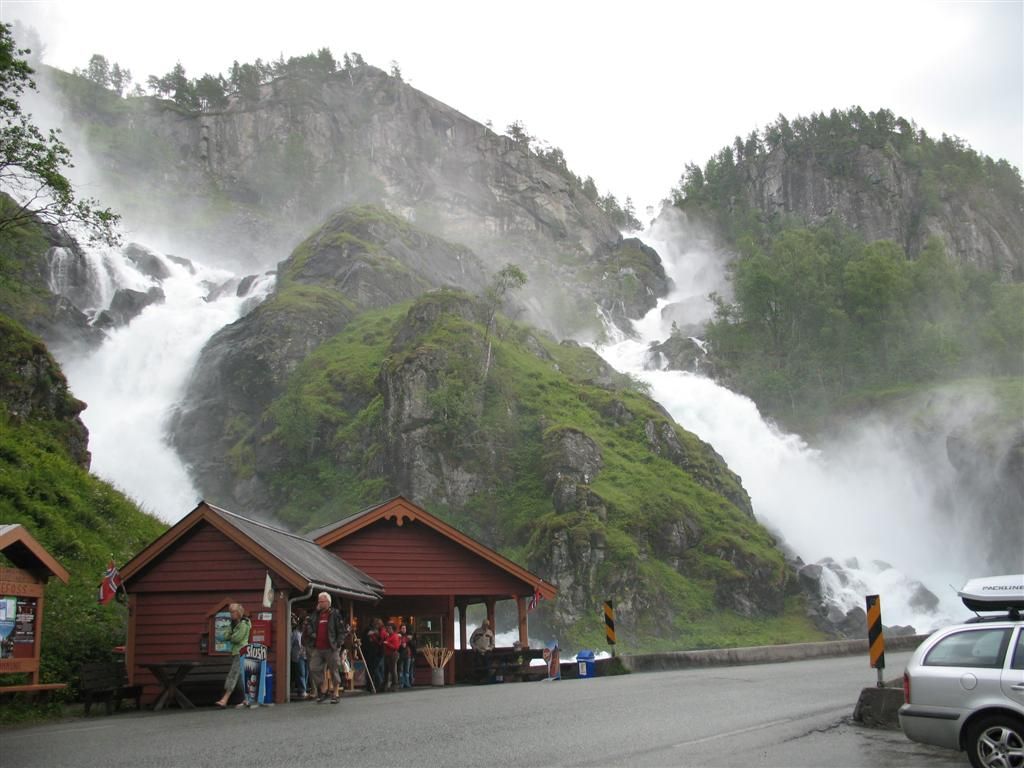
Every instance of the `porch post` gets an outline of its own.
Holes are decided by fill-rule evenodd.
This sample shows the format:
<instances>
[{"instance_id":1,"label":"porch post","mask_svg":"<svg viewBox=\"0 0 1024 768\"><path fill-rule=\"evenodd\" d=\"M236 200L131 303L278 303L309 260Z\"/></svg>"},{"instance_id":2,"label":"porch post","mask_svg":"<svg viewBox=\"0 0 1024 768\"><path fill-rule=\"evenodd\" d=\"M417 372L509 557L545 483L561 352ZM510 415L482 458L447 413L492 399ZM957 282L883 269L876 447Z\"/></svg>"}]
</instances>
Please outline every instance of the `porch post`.
<instances>
[{"instance_id":1,"label":"porch post","mask_svg":"<svg viewBox=\"0 0 1024 768\"><path fill-rule=\"evenodd\" d=\"M290 697L290 636L291 632L290 623L290 616L288 612L288 598L289 590L276 590L275 594L274 607L274 624L276 628L274 639L276 645L274 669L275 678L274 703L279 704L286 703Z\"/></svg>"},{"instance_id":2,"label":"porch post","mask_svg":"<svg viewBox=\"0 0 1024 768\"><path fill-rule=\"evenodd\" d=\"M458 609L460 628L460 641L459 650L466 650L467 646L466 612L466 606L463 604L459 604Z\"/></svg>"},{"instance_id":3,"label":"porch post","mask_svg":"<svg viewBox=\"0 0 1024 768\"><path fill-rule=\"evenodd\" d=\"M445 647L454 648L454 630L455 600L454 595L448 595L448 604L447 619L444 624L444 632L443 643ZM444 672L446 685L451 685L455 683L455 658L447 665Z\"/></svg>"},{"instance_id":4,"label":"porch post","mask_svg":"<svg viewBox=\"0 0 1024 768\"><path fill-rule=\"evenodd\" d=\"M528 630L527 607L526 602L527 598L523 596L514 596L516 602L518 614L518 618L519 640L521 645L524 649L529 647L528 640Z\"/></svg>"},{"instance_id":5,"label":"porch post","mask_svg":"<svg viewBox=\"0 0 1024 768\"><path fill-rule=\"evenodd\" d=\"M138 609L137 604L137 594L132 593L128 595L128 624L125 651L125 662L128 684L134 686L135 670L135 662L136 654L135 650L136 636L136 621Z\"/></svg>"}]
</instances>

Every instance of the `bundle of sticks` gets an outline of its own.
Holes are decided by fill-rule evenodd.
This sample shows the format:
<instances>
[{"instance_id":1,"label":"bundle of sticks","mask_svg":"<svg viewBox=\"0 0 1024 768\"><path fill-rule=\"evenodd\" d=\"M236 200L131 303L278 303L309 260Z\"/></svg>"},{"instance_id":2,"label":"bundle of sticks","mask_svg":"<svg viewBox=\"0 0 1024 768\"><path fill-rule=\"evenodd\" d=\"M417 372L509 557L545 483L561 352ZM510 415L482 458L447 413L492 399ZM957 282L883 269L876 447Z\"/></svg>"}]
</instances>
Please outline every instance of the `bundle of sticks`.
<instances>
[{"instance_id":1,"label":"bundle of sticks","mask_svg":"<svg viewBox=\"0 0 1024 768\"><path fill-rule=\"evenodd\" d=\"M442 668L451 660L455 650L442 647L433 647L428 644L424 647L421 650L431 668Z\"/></svg>"}]
</instances>

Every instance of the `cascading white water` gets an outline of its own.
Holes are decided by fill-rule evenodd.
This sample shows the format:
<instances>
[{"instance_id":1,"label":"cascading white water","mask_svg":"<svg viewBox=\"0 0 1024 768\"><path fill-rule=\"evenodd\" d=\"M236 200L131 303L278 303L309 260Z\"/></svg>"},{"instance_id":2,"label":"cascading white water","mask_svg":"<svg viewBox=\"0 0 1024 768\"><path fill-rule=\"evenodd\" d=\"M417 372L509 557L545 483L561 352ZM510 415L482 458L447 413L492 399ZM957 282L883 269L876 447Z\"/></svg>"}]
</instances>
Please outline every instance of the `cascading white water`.
<instances>
[{"instance_id":1,"label":"cascading white water","mask_svg":"<svg viewBox=\"0 0 1024 768\"><path fill-rule=\"evenodd\" d=\"M954 481L948 462L912 453L898 427L878 422L864 423L841 440L813 450L799 436L783 432L762 418L754 402L701 376L685 372L649 369L648 344L668 338L680 304L688 313L686 323L708 318L712 305L703 298L711 291L727 292L722 268L715 269L713 252L691 237L679 237L680 222L663 220L642 238L662 255L665 268L676 284L672 294L633 325L637 336L630 338L612 328L607 328L608 343L596 349L615 368L649 384L653 398L663 405L679 424L712 445L741 477L759 521L775 532L791 550L809 564L830 556L843 566L841 575L823 568L821 587L842 612L864 605L864 594L881 594L886 625L912 625L919 631L928 630L966 613L949 584L962 585L968 577L985 572L984 554L969 546L971 532L961 529L955 517L943 518L937 499L949 494ZM939 597L939 608L930 611L914 599L917 579ZM672 305L677 307L665 315L662 310Z\"/></svg>"},{"instance_id":2,"label":"cascading white water","mask_svg":"<svg viewBox=\"0 0 1024 768\"><path fill-rule=\"evenodd\" d=\"M98 279L102 305L81 308L90 315L107 306L118 287L144 291L158 285L166 297L162 303L151 304L125 326L111 330L99 349L86 355L56 350L74 395L89 404L81 417L89 430L93 472L121 489L146 509L169 522L177 521L191 510L199 498L182 461L166 439L166 421L171 408L178 403L204 344L216 331L238 318L246 307L264 298L274 286L274 277L259 277L245 296L237 297L234 290L223 291L215 300L208 300L212 287L232 280L232 274L193 262L190 266L153 252L170 275L161 280L145 275L118 250L83 246L91 277Z\"/></svg>"}]
</instances>

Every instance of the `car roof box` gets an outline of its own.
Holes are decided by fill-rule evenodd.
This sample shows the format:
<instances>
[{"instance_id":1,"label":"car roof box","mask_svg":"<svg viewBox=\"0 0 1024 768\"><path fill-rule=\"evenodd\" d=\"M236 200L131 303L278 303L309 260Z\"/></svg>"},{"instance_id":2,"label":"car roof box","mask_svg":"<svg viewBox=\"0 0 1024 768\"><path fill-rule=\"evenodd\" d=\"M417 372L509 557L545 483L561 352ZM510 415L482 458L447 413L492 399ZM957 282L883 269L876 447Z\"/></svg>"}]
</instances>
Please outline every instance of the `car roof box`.
<instances>
[{"instance_id":1,"label":"car roof box","mask_svg":"<svg viewBox=\"0 0 1024 768\"><path fill-rule=\"evenodd\" d=\"M1024 574L989 577L969 580L958 593L965 606L972 611L1006 611L1024 609Z\"/></svg>"}]
</instances>

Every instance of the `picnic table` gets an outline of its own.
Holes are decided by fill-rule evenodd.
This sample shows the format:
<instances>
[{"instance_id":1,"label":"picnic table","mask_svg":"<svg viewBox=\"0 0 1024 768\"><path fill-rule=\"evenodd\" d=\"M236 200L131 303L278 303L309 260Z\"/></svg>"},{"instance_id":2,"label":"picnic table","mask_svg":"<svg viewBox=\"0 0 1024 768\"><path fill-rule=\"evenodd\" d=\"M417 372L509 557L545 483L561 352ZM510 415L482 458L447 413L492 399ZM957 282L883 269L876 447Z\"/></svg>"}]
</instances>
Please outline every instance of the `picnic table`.
<instances>
[{"instance_id":1,"label":"picnic table","mask_svg":"<svg viewBox=\"0 0 1024 768\"><path fill-rule=\"evenodd\" d=\"M181 709L194 709L196 705L179 689L190 672L201 664L193 660L171 660L170 661L144 662L139 665L149 670L156 678L162 687L161 692L153 706L154 711L159 711L167 706L174 700Z\"/></svg>"}]
</instances>

